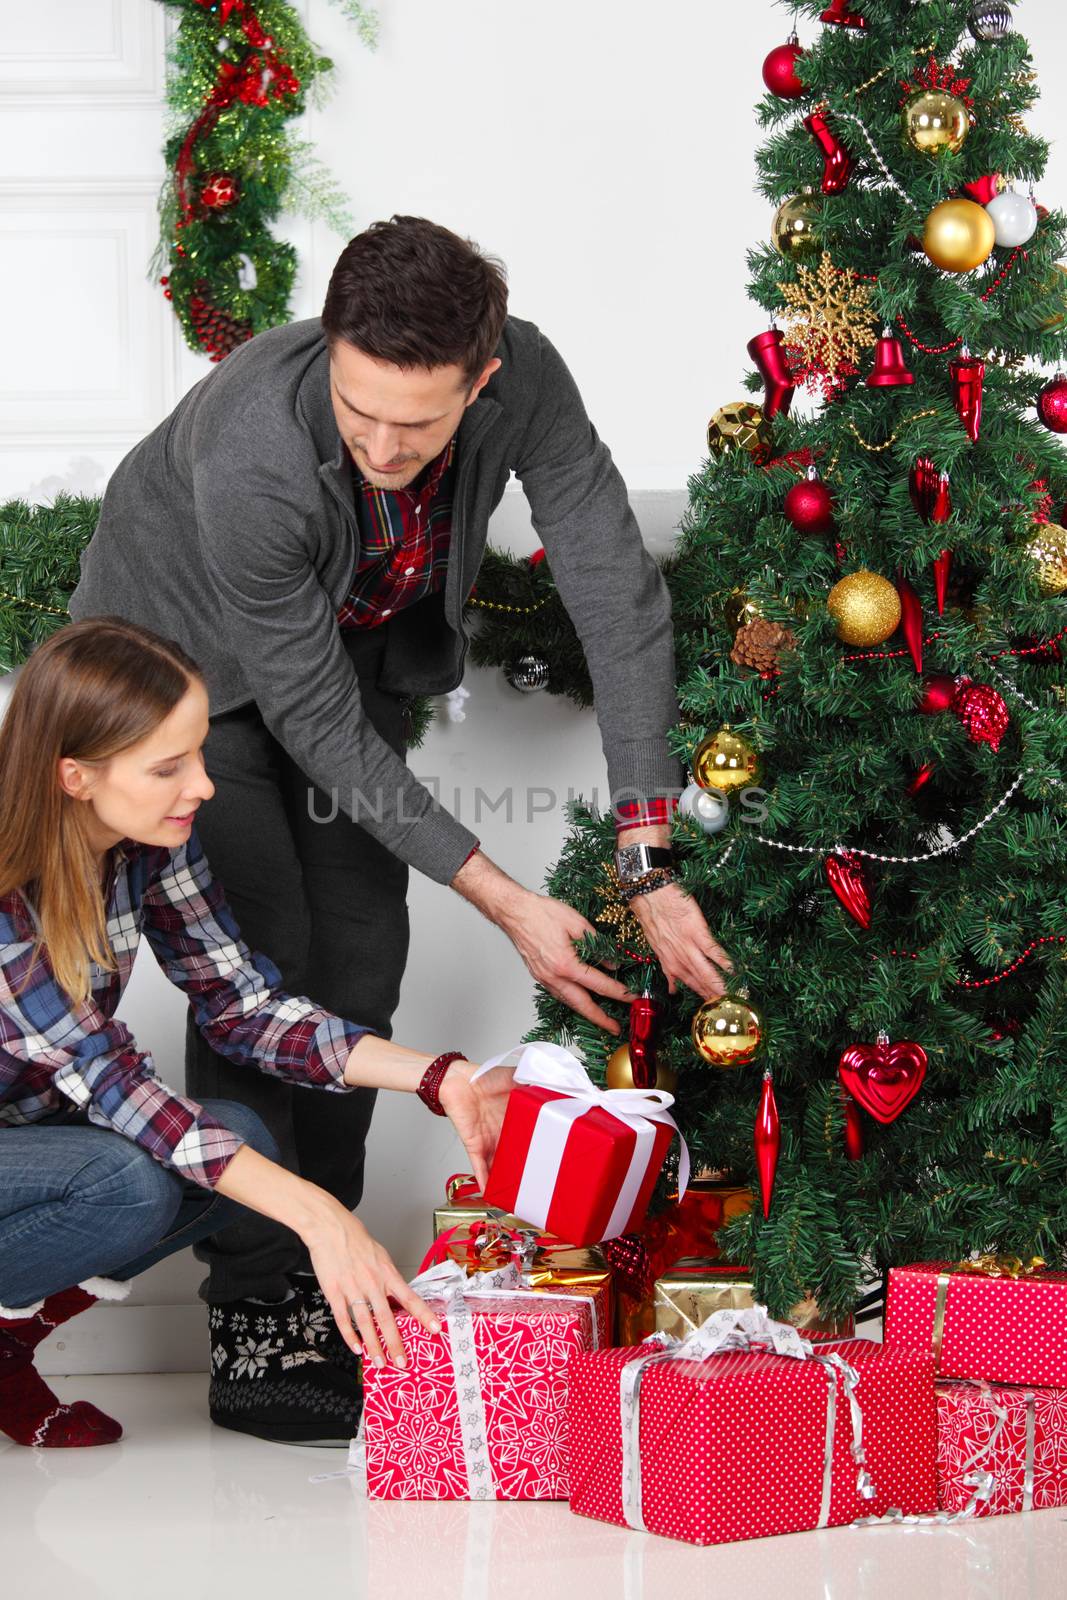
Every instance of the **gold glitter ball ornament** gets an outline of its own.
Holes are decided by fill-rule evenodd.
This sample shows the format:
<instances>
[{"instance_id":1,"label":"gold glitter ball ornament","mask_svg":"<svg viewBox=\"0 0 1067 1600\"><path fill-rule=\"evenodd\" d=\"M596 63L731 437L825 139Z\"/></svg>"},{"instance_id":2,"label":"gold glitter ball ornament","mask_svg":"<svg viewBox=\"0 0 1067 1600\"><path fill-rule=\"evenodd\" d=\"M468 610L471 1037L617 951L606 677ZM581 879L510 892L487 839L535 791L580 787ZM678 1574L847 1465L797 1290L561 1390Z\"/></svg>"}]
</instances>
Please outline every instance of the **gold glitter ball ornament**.
<instances>
[{"instance_id":1,"label":"gold glitter ball ornament","mask_svg":"<svg viewBox=\"0 0 1067 1600\"><path fill-rule=\"evenodd\" d=\"M721 457L737 451L745 451L759 464L768 458L773 447L773 431L760 406L746 401L738 401L721 407L714 413L708 425L707 438L709 454Z\"/></svg>"},{"instance_id":2,"label":"gold glitter ball ornament","mask_svg":"<svg viewBox=\"0 0 1067 1600\"><path fill-rule=\"evenodd\" d=\"M987 209L976 202L965 198L955 198L943 201L932 209L926 220L923 237L923 247L932 264L946 271L960 273L974 270L988 259L996 244L995 224Z\"/></svg>"},{"instance_id":3,"label":"gold glitter ball ornament","mask_svg":"<svg viewBox=\"0 0 1067 1600\"><path fill-rule=\"evenodd\" d=\"M816 227L820 209L819 200L809 187L801 193L788 199L777 209L772 226L771 241L777 251L787 260L801 262L813 259L821 249Z\"/></svg>"},{"instance_id":4,"label":"gold glitter ball ornament","mask_svg":"<svg viewBox=\"0 0 1067 1600\"><path fill-rule=\"evenodd\" d=\"M1027 541L1024 547L1036 567L1036 575L1042 592L1048 595L1063 593L1067 588L1067 529L1052 522L1039 525Z\"/></svg>"},{"instance_id":5,"label":"gold glitter ball ornament","mask_svg":"<svg viewBox=\"0 0 1067 1600\"><path fill-rule=\"evenodd\" d=\"M695 782L702 788L729 792L758 782L760 769L757 753L749 743L726 726L707 738L697 747L692 759L692 771Z\"/></svg>"},{"instance_id":6,"label":"gold glitter ball ornament","mask_svg":"<svg viewBox=\"0 0 1067 1600\"><path fill-rule=\"evenodd\" d=\"M901 621L901 607L899 597L893 584L880 575L862 569L844 577L833 586L827 599L827 607L836 620L838 637L847 645L870 647L884 642L895 632Z\"/></svg>"},{"instance_id":7,"label":"gold glitter ball ornament","mask_svg":"<svg viewBox=\"0 0 1067 1600\"><path fill-rule=\"evenodd\" d=\"M635 1086L628 1044L624 1043L609 1056L606 1066L606 1086L610 1089L633 1090ZM677 1075L670 1066L659 1060L656 1067L656 1081L654 1087L667 1093L674 1094L677 1088Z\"/></svg>"},{"instance_id":8,"label":"gold glitter ball ornament","mask_svg":"<svg viewBox=\"0 0 1067 1600\"><path fill-rule=\"evenodd\" d=\"M961 99L943 90L925 88L912 93L902 110L902 122L906 139L916 151L933 154L944 147L955 153L961 149L970 130L970 122L967 107Z\"/></svg>"},{"instance_id":9,"label":"gold glitter ball ornament","mask_svg":"<svg viewBox=\"0 0 1067 1600\"><path fill-rule=\"evenodd\" d=\"M760 1047L763 1031L761 1015L739 996L725 995L719 999L705 1001L694 1015L691 1031L693 1043L698 1052L710 1065L723 1069L731 1069L747 1065L753 1061Z\"/></svg>"}]
</instances>

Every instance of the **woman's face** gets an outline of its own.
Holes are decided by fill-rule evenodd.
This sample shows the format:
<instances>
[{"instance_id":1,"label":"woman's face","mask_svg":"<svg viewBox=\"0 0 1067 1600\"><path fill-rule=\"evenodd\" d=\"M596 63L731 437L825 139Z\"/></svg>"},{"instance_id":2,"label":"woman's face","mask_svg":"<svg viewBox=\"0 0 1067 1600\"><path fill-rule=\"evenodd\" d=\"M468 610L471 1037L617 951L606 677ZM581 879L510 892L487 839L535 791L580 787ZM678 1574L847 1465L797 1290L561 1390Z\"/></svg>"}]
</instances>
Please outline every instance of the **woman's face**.
<instances>
[{"instance_id":1,"label":"woman's face","mask_svg":"<svg viewBox=\"0 0 1067 1600\"><path fill-rule=\"evenodd\" d=\"M214 794L214 787L205 770L201 753L208 731L208 698L202 683L193 681L182 699L151 734L101 765L88 765L66 757L59 762L59 779L65 790L91 807L90 840L101 854L123 838L174 849L188 839L198 807Z\"/></svg>"}]
</instances>

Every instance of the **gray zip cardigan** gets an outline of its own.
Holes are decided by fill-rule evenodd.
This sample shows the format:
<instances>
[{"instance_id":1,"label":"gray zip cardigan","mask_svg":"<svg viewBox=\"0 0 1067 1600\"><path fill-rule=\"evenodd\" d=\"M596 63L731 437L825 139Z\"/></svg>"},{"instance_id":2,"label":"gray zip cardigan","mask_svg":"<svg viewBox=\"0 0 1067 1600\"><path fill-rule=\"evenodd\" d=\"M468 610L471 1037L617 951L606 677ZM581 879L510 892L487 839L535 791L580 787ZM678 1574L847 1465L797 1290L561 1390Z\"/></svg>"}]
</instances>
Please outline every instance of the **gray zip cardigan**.
<instances>
[{"instance_id":1,"label":"gray zip cardigan","mask_svg":"<svg viewBox=\"0 0 1067 1600\"><path fill-rule=\"evenodd\" d=\"M331 406L326 343L318 317L264 332L240 347L195 386L160 425L125 457L110 479L70 609L76 619L116 613L178 640L202 666L214 714L255 700L266 725L306 775L400 858L438 882L450 882L477 840L434 799L363 717L357 678L341 643L336 614L347 595L360 551L351 474ZM442 694L460 683L468 645L462 612L485 550L489 519L513 471L521 481L555 581L587 655L612 796L650 795L677 787L681 773L667 748L666 732L677 719L670 599L655 563L645 550L620 475L586 415L578 390L560 356L535 325L509 317L498 352L502 365L464 415L458 435L452 536L445 588L391 618L381 684L396 695Z\"/></svg>"}]
</instances>

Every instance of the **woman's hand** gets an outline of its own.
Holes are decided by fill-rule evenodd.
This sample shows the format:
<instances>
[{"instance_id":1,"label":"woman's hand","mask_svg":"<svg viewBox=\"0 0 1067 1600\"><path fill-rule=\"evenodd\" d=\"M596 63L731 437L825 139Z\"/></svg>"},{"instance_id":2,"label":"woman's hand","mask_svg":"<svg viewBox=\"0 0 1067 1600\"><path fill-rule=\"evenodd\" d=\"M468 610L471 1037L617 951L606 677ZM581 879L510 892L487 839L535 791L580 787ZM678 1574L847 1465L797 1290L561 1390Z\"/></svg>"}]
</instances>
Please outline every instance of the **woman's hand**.
<instances>
[{"instance_id":1,"label":"woman's hand","mask_svg":"<svg viewBox=\"0 0 1067 1600\"><path fill-rule=\"evenodd\" d=\"M386 1354L398 1367L407 1368L407 1359L390 1300L395 1302L433 1334L441 1330L436 1314L406 1282L383 1247L372 1238L363 1224L336 1201L333 1209L307 1229L303 1236L317 1280L331 1307L336 1324L347 1345L379 1367L386 1366Z\"/></svg>"},{"instance_id":2,"label":"woman's hand","mask_svg":"<svg viewBox=\"0 0 1067 1600\"><path fill-rule=\"evenodd\" d=\"M497 1144L509 1094L513 1084L514 1068L498 1066L474 1081L478 1066L466 1061L457 1061L452 1064L444 1078L439 1091L440 1102L464 1144L479 1188L483 1190Z\"/></svg>"}]
</instances>

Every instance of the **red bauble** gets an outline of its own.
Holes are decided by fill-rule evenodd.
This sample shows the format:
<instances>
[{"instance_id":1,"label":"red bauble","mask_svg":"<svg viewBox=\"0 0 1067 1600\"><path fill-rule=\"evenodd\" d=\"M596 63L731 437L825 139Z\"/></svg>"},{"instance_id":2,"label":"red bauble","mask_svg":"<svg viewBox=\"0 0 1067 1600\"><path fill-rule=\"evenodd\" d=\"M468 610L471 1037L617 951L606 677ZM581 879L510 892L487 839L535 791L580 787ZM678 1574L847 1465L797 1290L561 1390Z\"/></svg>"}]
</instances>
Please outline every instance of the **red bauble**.
<instances>
[{"instance_id":1,"label":"red bauble","mask_svg":"<svg viewBox=\"0 0 1067 1600\"><path fill-rule=\"evenodd\" d=\"M842 1091L844 1107L844 1145L847 1158L852 1161L860 1160L864 1153L865 1144L862 1123L857 1103L850 1095Z\"/></svg>"},{"instance_id":2,"label":"red bauble","mask_svg":"<svg viewBox=\"0 0 1067 1600\"><path fill-rule=\"evenodd\" d=\"M813 136L824 157L824 167L821 182L822 194L833 195L843 192L847 186L853 165L852 156L831 127L822 111L815 111L804 119L804 125Z\"/></svg>"},{"instance_id":3,"label":"red bauble","mask_svg":"<svg viewBox=\"0 0 1067 1600\"><path fill-rule=\"evenodd\" d=\"M200 192L201 203L206 207L213 210L221 210L229 207L236 203L239 193L238 181L229 173L216 173L207 178Z\"/></svg>"},{"instance_id":4,"label":"red bauble","mask_svg":"<svg viewBox=\"0 0 1067 1600\"><path fill-rule=\"evenodd\" d=\"M1010 724L1010 715L1004 699L995 689L988 685L970 683L959 689L954 708L971 741L975 743L988 743L996 752Z\"/></svg>"},{"instance_id":5,"label":"red bauble","mask_svg":"<svg viewBox=\"0 0 1067 1600\"><path fill-rule=\"evenodd\" d=\"M861 29L866 29L868 25L866 19L860 14L849 9L848 0L831 0L831 4L821 13L820 20L824 23L848 28Z\"/></svg>"},{"instance_id":6,"label":"red bauble","mask_svg":"<svg viewBox=\"0 0 1067 1600\"><path fill-rule=\"evenodd\" d=\"M786 495L783 506L784 513L798 532L815 535L829 532L833 526L833 497L819 476L815 467L809 467L807 477L793 486Z\"/></svg>"},{"instance_id":7,"label":"red bauble","mask_svg":"<svg viewBox=\"0 0 1067 1600\"><path fill-rule=\"evenodd\" d=\"M785 44L778 46L769 53L763 64L762 75L766 88L777 97L786 100L800 98L805 92L804 86L795 71L796 61L805 54L798 37L794 32Z\"/></svg>"},{"instance_id":8,"label":"red bauble","mask_svg":"<svg viewBox=\"0 0 1067 1600\"><path fill-rule=\"evenodd\" d=\"M1067 375L1059 373L1041 390L1037 403L1038 416L1047 429L1056 433L1067 433Z\"/></svg>"},{"instance_id":9,"label":"red bauble","mask_svg":"<svg viewBox=\"0 0 1067 1600\"><path fill-rule=\"evenodd\" d=\"M912 584L905 577L898 577L896 586L901 606L901 628L917 674L922 672L923 628L922 607L920 599Z\"/></svg>"},{"instance_id":10,"label":"red bauble","mask_svg":"<svg viewBox=\"0 0 1067 1600\"><path fill-rule=\"evenodd\" d=\"M950 675L938 674L928 678L922 688L918 709L923 714L940 714L952 709L955 705L958 693L957 681Z\"/></svg>"},{"instance_id":11,"label":"red bauble","mask_svg":"<svg viewBox=\"0 0 1067 1600\"><path fill-rule=\"evenodd\" d=\"M840 850L827 857L824 862L824 869L828 883L840 902L859 925L865 929L870 928L871 914L870 892L862 857L852 851Z\"/></svg>"},{"instance_id":12,"label":"red bauble","mask_svg":"<svg viewBox=\"0 0 1067 1600\"><path fill-rule=\"evenodd\" d=\"M787 415L795 392L795 386L784 354L784 336L780 329L772 328L748 341L747 350L757 367L765 384L765 396L762 407L765 417L770 420L780 414Z\"/></svg>"},{"instance_id":13,"label":"red bauble","mask_svg":"<svg viewBox=\"0 0 1067 1600\"><path fill-rule=\"evenodd\" d=\"M958 414L971 441L976 442L979 435L982 413L984 379L986 367L984 360L972 357L964 345L960 357L950 363L950 377L953 385L955 406Z\"/></svg>"},{"instance_id":14,"label":"red bauble","mask_svg":"<svg viewBox=\"0 0 1067 1600\"><path fill-rule=\"evenodd\" d=\"M644 994L636 998L631 1004L629 1022L629 1053L633 1080L636 1088L645 1089L655 1088L657 1081L657 1047L663 1019L663 1006L650 995Z\"/></svg>"},{"instance_id":15,"label":"red bauble","mask_svg":"<svg viewBox=\"0 0 1067 1600\"><path fill-rule=\"evenodd\" d=\"M947 597L948 585L953 557L953 552L949 549L943 549L934 563L933 567L936 602L939 615L943 615Z\"/></svg>"},{"instance_id":16,"label":"red bauble","mask_svg":"<svg viewBox=\"0 0 1067 1600\"><path fill-rule=\"evenodd\" d=\"M771 1073L768 1068L764 1073L754 1132L754 1145L764 1219L769 1216L781 1143L781 1132Z\"/></svg>"},{"instance_id":17,"label":"red bauble","mask_svg":"<svg viewBox=\"0 0 1067 1600\"><path fill-rule=\"evenodd\" d=\"M921 1045L908 1041L891 1044L887 1034L881 1032L875 1045L853 1045L843 1052L839 1061L839 1077L846 1092L850 1094L879 1122L887 1124L895 1120L919 1092L927 1070L927 1054Z\"/></svg>"}]
</instances>

